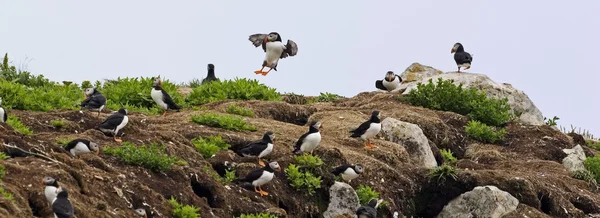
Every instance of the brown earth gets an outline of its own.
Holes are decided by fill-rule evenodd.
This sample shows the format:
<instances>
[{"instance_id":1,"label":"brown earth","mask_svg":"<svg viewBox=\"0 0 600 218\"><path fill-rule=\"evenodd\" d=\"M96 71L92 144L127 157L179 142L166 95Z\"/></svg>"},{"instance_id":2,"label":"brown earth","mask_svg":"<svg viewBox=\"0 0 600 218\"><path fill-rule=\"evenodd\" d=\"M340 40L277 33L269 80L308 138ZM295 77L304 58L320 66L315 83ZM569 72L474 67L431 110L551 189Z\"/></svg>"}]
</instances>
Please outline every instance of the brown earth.
<instances>
[{"instance_id":1,"label":"brown earth","mask_svg":"<svg viewBox=\"0 0 600 218\"><path fill-rule=\"evenodd\" d=\"M87 154L73 159L55 140L65 138L86 138L99 143L103 147L115 147L120 145L94 128L109 114L81 113L77 111L55 111L49 112L11 111L36 133L30 136L19 134L6 124L0 124L0 149L12 157L0 162L7 170L1 185L14 195L14 202L0 197L0 217L52 217L52 212L45 199L40 181L45 176L57 177L62 185L68 188L78 218L107 217L135 217L132 209L144 207L153 213L148 217L171 217L171 207L166 200L175 196L181 203L199 206L202 218L238 216L243 213L278 211L284 217L318 217L328 208L328 187L335 181L329 170L342 163L362 163L367 171L349 184L355 188L360 184L372 185L390 205L379 210L380 217L390 217L394 210L407 217L434 217L452 199L476 186L493 185L512 194L521 202L518 209L507 217L588 217L600 212L600 193L595 185L573 178L560 162L565 156L561 149L576 146L572 138L547 126L530 126L513 123L507 125L508 134L504 140L495 144L482 144L467 137L463 128L469 118L450 112L435 111L412 106L397 100L397 94L372 92L360 94L352 98L338 100L333 103L318 103L307 105L291 104L284 102L244 101L223 101L203 105L202 110L194 111L171 112L164 117L132 113L122 139L139 145L156 142L166 146L168 154L185 160L188 165L175 165L165 173L157 173L138 166L128 165L107 154ZM275 134L275 149L264 161L278 161L283 168L294 162L291 152L298 137L308 130L306 123L315 119L322 120L322 145L315 152L325 163L317 172L323 179L322 186L314 196L295 190L289 185L284 172L277 172L274 180L262 188L271 195L262 197L244 185L235 183L224 184L214 178L215 171L221 175L227 167L234 167L239 178L258 166L254 158L241 158L233 152L271 129ZM349 138L349 130L367 119L371 111L376 109L382 111L383 118L390 117L419 125L429 141L440 165L439 148L450 149L459 160L456 164L459 170L458 178L439 185L427 177L427 170L412 162L406 150L400 145L380 139L374 140L379 148L371 150L364 149L360 141ZM237 132L199 125L190 121L191 116L209 111L222 113L233 102L255 110L256 118L243 118L259 130ZM190 141L197 136L220 135L233 146L230 150L224 150L206 160L195 150ZM42 154L57 161L52 161L28 155L4 145L12 145L34 153ZM60 129L53 128L48 121L63 118L68 124ZM292 102L306 102L295 97Z\"/></svg>"}]
</instances>

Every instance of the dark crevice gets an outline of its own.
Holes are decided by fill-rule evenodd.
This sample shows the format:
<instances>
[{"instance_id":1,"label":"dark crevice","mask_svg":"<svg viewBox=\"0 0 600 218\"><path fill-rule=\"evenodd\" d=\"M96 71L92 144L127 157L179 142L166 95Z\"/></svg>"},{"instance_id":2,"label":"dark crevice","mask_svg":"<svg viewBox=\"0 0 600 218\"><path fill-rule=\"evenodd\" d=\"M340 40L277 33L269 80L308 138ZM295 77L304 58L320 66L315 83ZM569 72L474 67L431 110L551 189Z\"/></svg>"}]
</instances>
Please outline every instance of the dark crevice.
<instances>
[{"instance_id":1,"label":"dark crevice","mask_svg":"<svg viewBox=\"0 0 600 218\"><path fill-rule=\"evenodd\" d=\"M278 205L278 207L286 211L286 213L289 213L289 208L285 205L283 201L279 200Z\"/></svg>"},{"instance_id":2,"label":"dark crevice","mask_svg":"<svg viewBox=\"0 0 600 218\"><path fill-rule=\"evenodd\" d=\"M32 211L32 215L36 217L42 217L42 215L40 213L42 210L43 205L39 205L38 206L39 202L37 202L31 197L29 197L28 200L28 204ZM45 201L44 203L46 203Z\"/></svg>"},{"instance_id":3,"label":"dark crevice","mask_svg":"<svg viewBox=\"0 0 600 218\"><path fill-rule=\"evenodd\" d=\"M204 186L197 181L196 178L192 178L191 183L192 189L195 194L199 197L202 198L206 198L208 203L211 208L218 208L218 206L213 193L212 193L210 189Z\"/></svg>"},{"instance_id":4,"label":"dark crevice","mask_svg":"<svg viewBox=\"0 0 600 218\"><path fill-rule=\"evenodd\" d=\"M541 192L538 193L538 198L540 201L540 209L543 213L547 214L551 214L552 206L552 202L548 195Z\"/></svg>"},{"instance_id":5,"label":"dark crevice","mask_svg":"<svg viewBox=\"0 0 600 218\"><path fill-rule=\"evenodd\" d=\"M231 162L226 161L224 162L218 162L213 164L215 165L212 165L213 169L222 177L225 177L226 172L234 170L234 168Z\"/></svg>"},{"instance_id":6,"label":"dark crevice","mask_svg":"<svg viewBox=\"0 0 600 218\"><path fill-rule=\"evenodd\" d=\"M571 201L574 207L582 211L586 214L591 214L600 212L600 208L597 207L592 199L586 198L588 197L579 196Z\"/></svg>"}]
</instances>

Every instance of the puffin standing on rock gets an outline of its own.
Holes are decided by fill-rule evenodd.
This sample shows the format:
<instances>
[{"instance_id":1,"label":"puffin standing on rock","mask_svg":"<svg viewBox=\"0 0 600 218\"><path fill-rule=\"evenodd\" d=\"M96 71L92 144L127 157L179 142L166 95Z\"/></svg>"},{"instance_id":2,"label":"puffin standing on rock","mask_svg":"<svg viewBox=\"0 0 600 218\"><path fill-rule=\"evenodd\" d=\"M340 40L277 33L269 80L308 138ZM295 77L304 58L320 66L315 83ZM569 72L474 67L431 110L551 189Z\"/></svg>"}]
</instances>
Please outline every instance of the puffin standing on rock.
<instances>
[{"instance_id":1,"label":"puffin standing on rock","mask_svg":"<svg viewBox=\"0 0 600 218\"><path fill-rule=\"evenodd\" d=\"M163 117L166 115L168 109L176 110L179 112L182 108L176 104L172 99L168 93L161 87L162 85L162 81L159 76L156 78L155 78L153 83L153 87L151 91L151 96L154 101L160 108L164 110Z\"/></svg>"},{"instance_id":2,"label":"puffin standing on rock","mask_svg":"<svg viewBox=\"0 0 600 218\"><path fill-rule=\"evenodd\" d=\"M262 46L262 48L265 53L265 58L263 62L261 70L255 71L255 74L261 74L265 76L272 70L277 71L278 61L289 56L296 56L298 49L297 44L293 41L288 39L286 45L283 44L280 34L276 32L272 32L268 34L254 34L249 36L249 40L252 42L255 47ZM267 72L263 72L263 70L266 66L270 68Z\"/></svg>"},{"instance_id":3,"label":"puffin standing on rock","mask_svg":"<svg viewBox=\"0 0 600 218\"><path fill-rule=\"evenodd\" d=\"M98 111L98 117L104 108L106 104L107 100L97 89L93 88L86 88L83 94L87 97L86 98L80 105L81 109L85 108L91 111Z\"/></svg>"},{"instance_id":4,"label":"puffin standing on rock","mask_svg":"<svg viewBox=\"0 0 600 218\"><path fill-rule=\"evenodd\" d=\"M380 111L373 111L371 115L370 119L364 122L357 128L349 132L353 133L350 137L356 138L359 137L363 140L367 140L366 141L365 147L370 149L375 148L377 147L370 142L370 138L375 137L381 130Z\"/></svg>"},{"instance_id":5,"label":"puffin standing on rock","mask_svg":"<svg viewBox=\"0 0 600 218\"><path fill-rule=\"evenodd\" d=\"M450 53L454 53L454 59L458 67L458 73L460 73L460 68L463 67L466 69L469 69L471 65L472 59L472 55L467 52L464 51L464 46L460 43L455 43Z\"/></svg>"},{"instance_id":6,"label":"puffin standing on rock","mask_svg":"<svg viewBox=\"0 0 600 218\"><path fill-rule=\"evenodd\" d=\"M377 211L376 209L381 202L383 201L382 199L380 200L374 198L370 200L367 205L362 206L357 209L356 212L357 218L376 218L377 216Z\"/></svg>"},{"instance_id":7,"label":"puffin standing on rock","mask_svg":"<svg viewBox=\"0 0 600 218\"><path fill-rule=\"evenodd\" d=\"M219 80L215 75L214 68L215 68L213 64L208 64L207 69L208 67L208 72L206 78L203 79L201 84L205 84L210 82Z\"/></svg>"},{"instance_id":8,"label":"puffin standing on rock","mask_svg":"<svg viewBox=\"0 0 600 218\"><path fill-rule=\"evenodd\" d=\"M68 198L68 191L65 187L60 187L56 190L57 194L57 195L55 199L53 200L52 205L52 209L54 214L56 218L69 218L73 217L74 213L74 209L71 203Z\"/></svg>"},{"instance_id":9,"label":"puffin standing on rock","mask_svg":"<svg viewBox=\"0 0 600 218\"><path fill-rule=\"evenodd\" d=\"M254 187L254 191L258 193L262 196L264 195L268 195L268 193L263 190L262 190L261 186L269 182L273 179L275 174L274 172L275 170L280 171L282 170L277 162L271 162L266 166L262 168L254 170L248 174L245 178L239 178L235 180L237 181L244 182L248 182L252 184ZM258 186L258 191L257 189Z\"/></svg>"},{"instance_id":10,"label":"puffin standing on rock","mask_svg":"<svg viewBox=\"0 0 600 218\"><path fill-rule=\"evenodd\" d=\"M71 154L74 158L76 156L84 153L95 152L96 155L98 155L100 150L98 144L97 144L86 139L75 139L70 142L65 146L65 150L66 150L71 153Z\"/></svg>"},{"instance_id":11,"label":"puffin standing on rock","mask_svg":"<svg viewBox=\"0 0 600 218\"><path fill-rule=\"evenodd\" d=\"M44 194L49 204L52 204L53 200L56 198L57 194L57 190L59 187L58 180L52 177L48 176L46 176L41 180L41 184L45 186L44 190Z\"/></svg>"},{"instance_id":12,"label":"puffin standing on rock","mask_svg":"<svg viewBox=\"0 0 600 218\"><path fill-rule=\"evenodd\" d=\"M399 75L395 75L393 71L388 71L386 74L385 78L382 80L376 80L375 87L381 90L390 91L391 91L395 90L399 88L402 81L403 81Z\"/></svg>"},{"instance_id":13,"label":"puffin standing on rock","mask_svg":"<svg viewBox=\"0 0 600 218\"><path fill-rule=\"evenodd\" d=\"M248 157L256 157L259 165L261 166L265 166L265 163L261 160L259 159L269 154L273 151L274 143L273 145L274 134L272 131L268 131L262 136L264 137L260 140L249 144L247 146L240 150L240 152L241 156Z\"/></svg>"},{"instance_id":14,"label":"puffin standing on rock","mask_svg":"<svg viewBox=\"0 0 600 218\"><path fill-rule=\"evenodd\" d=\"M309 131L302 135L297 141L294 147L293 153L296 154L301 154L305 152L309 152L312 156L314 150L320 145L321 139L321 134L319 131L321 127L321 122L319 121L312 121L309 127Z\"/></svg>"},{"instance_id":15,"label":"puffin standing on rock","mask_svg":"<svg viewBox=\"0 0 600 218\"><path fill-rule=\"evenodd\" d=\"M350 184L351 180L356 178L364 171L364 167L360 164L352 165L354 164L344 164L342 165L337 167L330 172L336 176L342 175L341 176L343 180L348 182Z\"/></svg>"},{"instance_id":16,"label":"puffin standing on rock","mask_svg":"<svg viewBox=\"0 0 600 218\"><path fill-rule=\"evenodd\" d=\"M8 115L6 111L2 106L1 108L2 104L2 99L0 96L0 122L6 122L8 118Z\"/></svg>"},{"instance_id":17,"label":"puffin standing on rock","mask_svg":"<svg viewBox=\"0 0 600 218\"><path fill-rule=\"evenodd\" d=\"M127 111L125 108L121 108L115 113L111 115L96 128L106 134L111 134L116 142L122 142L122 139L119 137L117 137L119 131L125 127L127 125L128 121Z\"/></svg>"}]
</instances>

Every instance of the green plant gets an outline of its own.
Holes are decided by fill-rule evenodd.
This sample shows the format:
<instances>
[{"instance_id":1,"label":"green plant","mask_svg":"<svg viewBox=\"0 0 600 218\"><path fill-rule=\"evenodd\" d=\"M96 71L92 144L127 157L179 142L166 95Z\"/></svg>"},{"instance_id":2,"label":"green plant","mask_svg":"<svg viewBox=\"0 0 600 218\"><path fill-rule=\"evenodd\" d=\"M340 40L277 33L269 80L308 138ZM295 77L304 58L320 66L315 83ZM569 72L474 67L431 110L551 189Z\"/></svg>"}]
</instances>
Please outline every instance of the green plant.
<instances>
[{"instance_id":1,"label":"green plant","mask_svg":"<svg viewBox=\"0 0 600 218\"><path fill-rule=\"evenodd\" d=\"M506 130L503 128L499 130L495 130L495 128L493 127L488 126L485 124L478 121L472 120L471 121L470 120L465 128L466 133L471 137L479 141L491 143L493 143L500 140L503 140L505 135L506 135Z\"/></svg>"},{"instance_id":2,"label":"green plant","mask_svg":"<svg viewBox=\"0 0 600 218\"><path fill-rule=\"evenodd\" d=\"M592 183L597 183L596 180L596 176L591 172L587 170L579 170L572 172L572 177L577 179Z\"/></svg>"},{"instance_id":3,"label":"green plant","mask_svg":"<svg viewBox=\"0 0 600 218\"><path fill-rule=\"evenodd\" d=\"M13 202L14 198L13 194L4 189L4 187L0 186L0 195L1 195L5 198ZM4 165L0 165L0 183L5 174L5 167Z\"/></svg>"},{"instance_id":4,"label":"green plant","mask_svg":"<svg viewBox=\"0 0 600 218\"><path fill-rule=\"evenodd\" d=\"M455 156L454 158L452 151L448 149L440 149L440 152L444 161L444 163L452 164L456 162L457 160Z\"/></svg>"},{"instance_id":5,"label":"green plant","mask_svg":"<svg viewBox=\"0 0 600 218\"><path fill-rule=\"evenodd\" d=\"M19 118L13 115L9 115L7 120L6 123L10 126L16 131L22 134L27 135L32 135L33 133L33 131L32 131L19 120Z\"/></svg>"},{"instance_id":6,"label":"green plant","mask_svg":"<svg viewBox=\"0 0 600 218\"><path fill-rule=\"evenodd\" d=\"M3 152L0 152L0 160L5 160L10 158L10 156Z\"/></svg>"},{"instance_id":7,"label":"green plant","mask_svg":"<svg viewBox=\"0 0 600 218\"><path fill-rule=\"evenodd\" d=\"M371 199L380 197L378 192L373 190L370 186L361 184L357 187L356 192L358 197L361 205L366 205Z\"/></svg>"},{"instance_id":8,"label":"green plant","mask_svg":"<svg viewBox=\"0 0 600 218\"><path fill-rule=\"evenodd\" d=\"M63 120L57 119L59 120L51 120L51 122L50 122L53 127L57 128L61 128L65 126L65 121Z\"/></svg>"},{"instance_id":9,"label":"green plant","mask_svg":"<svg viewBox=\"0 0 600 218\"><path fill-rule=\"evenodd\" d=\"M194 88L186 100L193 105L198 105L216 101L229 99L248 100L260 100L277 101L281 100L281 96L276 90L258 82L258 80L252 80L235 78L234 80L214 81Z\"/></svg>"},{"instance_id":10,"label":"green plant","mask_svg":"<svg viewBox=\"0 0 600 218\"><path fill-rule=\"evenodd\" d=\"M202 154L203 157L207 159L211 157L220 150L228 149L231 146L223 140L221 136L209 136L204 138L200 137L194 138L191 142L195 147L198 152Z\"/></svg>"},{"instance_id":11,"label":"green plant","mask_svg":"<svg viewBox=\"0 0 600 218\"><path fill-rule=\"evenodd\" d=\"M165 150L164 146L160 146L154 143L148 146L144 145L138 146L128 142L123 142L122 146L113 148L109 147L104 147L103 152L110 155L118 157L122 161L133 165L137 165L142 166L151 170L158 172L168 170L172 165L179 160L175 157L170 156L165 154Z\"/></svg>"},{"instance_id":12,"label":"green plant","mask_svg":"<svg viewBox=\"0 0 600 218\"><path fill-rule=\"evenodd\" d=\"M48 111L54 109L77 109L83 98L80 88L75 85L67 86L56 85L34 86L27 86L17 83L0 79L0 93L2 93L4 101L3 103L5 107L21 110L44 111Z\"/></svg>"},{"instance_id":13,"label":"green plant","mask_svg":"<svg viewBox=\"0 0 600 218\"><path fill-rule=\"evenodd\" d=\"M323 93L321 91L320 95L310 101L310 103L319 102L332 102L338 99L343 98L344 98L343 96L327 92Z\"/></svg>"},{"instance_id":14,"label":"green plant","mask_svg":"<svg viewBox=\"0 0 600 218\"><path fill-rule=\"evenodd\" d=\"M305 154L301 156L296 156L294 157L299 166L306 167L313 169L315 169L323 165L323 161L317 156L314 156L309 154Z\"/></svg>"},{"instance_id":15,"label":"green plant","mask_svg":"<svg viewBox=\"0 0 600 218\"><path fill-rule=\"evenodd\" d=\"M204 114L192 116L192 121L198 124L230 130L238 131L242 131L246 130L251 131L257 131L256 127L248 124L241 118L233 116L227 115L223 115L212 113L204 113Z\"/></svg>"},{"instance_id":16,"label":"green plant","mask_svg":"<svg viewBox=\"0 0 600 218\"><path fill-rule=\"evenodd\" d=\"M549 126L555 126L557 125L556 121L560 119L559 117L555 116L551 119L547 119L549 118L544 117L545 122L546 120L545 124Z\"/></svg>"},{"instance_id":17,"label":"green plant","mask_svg":"<svg viewBox=\"0 0 600 218\"><path fill-rule=\"evenodd\" d=\"M444 164L441 165L431 169L428 174L429 179L435 179L437 184L440 185L445 183L448 179L457 180L457 169L454 167L450 165Z\"/></svg>"},{"instance_id":18,"label":"green plant","mask_svg":"<svg viewBox=\"0 0 600 218\"><path fill-rule=\"evenodd\" d=\"M298 191L302 190L306 190L307 193L311 196L316 193L316 189L320 188L321 184L321 177L315 177L312 173L308 172L301 172L298 166L294 165L295 164L290 164L285 170L287 177L290 182L290 185Z\"/></svg>"},{"instance_id":19,"label":"green plant","mask_svg":"<svg viewBox=\"0 0 600 218\"><path fill-rule=\"evenodd\" d=\"M97 87L100 92L108 99L106 107L112 110L117 110L122 107L125 107L132 112L137 110L141 112L146 112L157 113L159 109L156 104L152 99L150 95L150 91L155 77L120 78L120 77L115 80L107 80L101 87ZM162 87L171 97L175 103L181 106L184 102L184 97L177 90L177 85L169 81L162 79Z\"/></svg>"},{"instance_id":20,"label":"green plant","mask_svg":"<svg viewBox=\"0 0 600 218\"><path fill-rule=\"evenodd\" d=\"M594 175L596 182L600 182L600 155L597 155L593 157L587 157L585 161L584 160L584 165L588 171L592 173Z\"/></svg>"},{"instance_id":21,"label":"green plant","mask_svg":"<svg viewBox=\"0 0 600 218\"><path fill-rule=\"evenodd\" d=\"M188 205L183 205L178 202L175 198L171 197L168 201L171 205L173 207L173 211L172 214L174 218L200 218L200 215L197 213L201 210L200 209L195 207L196 206Z\"/></svg>"},{"instance_id":22,"label":"green plant","mask_svg":"<svg viewBox=\"0 0 600 218\"><path fill-rule=\"evenodd\" d=\"M192 79L188 84L189 87L193 89L194 88L201 86L202 80L195 78L196 79Z\"/></svg>"},{"instance_id":23,"label":"green plant","mask_svg":"<svg viewBox=\"0 0 600 218\"><path fill-rule=\"evenodd\" d=\"M600 141L586 140L586 144L591 148L595 149L596 150L600 150Z\"/></svg>"},{"instance_id":24,"label":"green plant","mask_svg":"<svg viewBox=\"0 0 600 218\"><path fill-rule=\"evenodd\" d=\"M254 117L254 115L255 115L253 110L248 108L244 108L244 107L233 104L230 104L226 110L227 113L239 115L249 117Z\"/></svg>"},{"instance_id":25,"label":"green plant","mask_svg":"<svg viewBox=\"0 0 600 218\"><path fill-rule=\"evenodd\" d=\"M17 70L15 66L10 66L9 61L8 54L6 53L3 59L2 63L0 63L0 79L2 79L16 83L32 87L37 87L50 85L54 85L54 83L50 81L42 75L36 75L38 76L33 75L29 72L25 71Z\"/></svg>"},{"instance_id":26,"label":"green plant","mask_svg":"<svg viewBox=\"0 0 600 218\"><path fill-rule=\"evenodd\" d=\"M237 178L236 175L236 171L234 170L228 171L230 170L226 170L225 177L223 179L223 183L227 184L232 182Z\"/></svg>"},{"instance_id":27,"label":"green plant","mask_svg":"<svg viewBox=\"0 0 600 218\"><path fill-rule=\"evenodd\" d=\"M69 142L73 140L74 139L69 137L65 137L63 138L58 138L56 139L56 143L63 146L63 147L67 145Z\"/></svg>"},{"instance_id":28,"label":"green plant","mask_svg":"<svg viewBox=\"0 0 600 218\"><path fill-rule=\"evenodd\" d=\"M241 216L237 218L277 218L277 216L269 214L270 213L261 213L257 214L241 214Z\"/></svg>"}]
</instances>

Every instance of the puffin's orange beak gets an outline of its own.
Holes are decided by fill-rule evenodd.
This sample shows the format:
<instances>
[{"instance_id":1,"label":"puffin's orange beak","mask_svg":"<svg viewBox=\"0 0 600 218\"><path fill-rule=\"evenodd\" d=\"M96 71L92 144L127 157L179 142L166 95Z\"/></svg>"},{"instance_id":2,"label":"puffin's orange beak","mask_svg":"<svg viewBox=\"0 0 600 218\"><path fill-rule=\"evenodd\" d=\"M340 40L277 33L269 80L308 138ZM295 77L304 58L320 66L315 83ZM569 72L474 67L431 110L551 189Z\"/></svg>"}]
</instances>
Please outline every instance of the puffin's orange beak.
<instances>
[{"instance_id":1,"label":"puffin's orange beak","mask_svg":"<svg viewBox=\"0 0 600 218\"><path fill-rule=\"evenodd\" d=\"M162 87L162 80L159 80L159 83Z\"/></svg>"},{"instance_id":2,"label":"puffin's orange beak","mask_svg":"<svg viewBox=\"0 0 600 218\"><path fill-rule=\"evenodd\" d=\"M44 183L43 180L44 179L40 180L40 183L43 187Z\"/></svg>"},{"instance_id":3,"label":"puffin's orange beak","mask_svg":"<svg viewBox=\"0 0 600 218\"><path fill-rule=\"evenodd\" d=\"M267 41L268 43L268 37L267 35L264 39L265 44Z\"/></svg>"},{"instance_id":4,"label":"puffin's orange beak","mask_svg":"<svg viewBox=\"0 0 600 218\"><path fill-rule=\"evenodd\" d=\"M451 53L453 53L457 50L453 47L451 51Z\"/></svg>"},{"instance_id":5,"label":"puffin's orange beak","mask_svg":"<svg viewBox=\"0 0 600 218\"><path fill-rule=\"evenodd\" d=\"M99 148L96 152L96 155L99 155L100 150Z\"/></svg>"}]
</instances>

